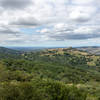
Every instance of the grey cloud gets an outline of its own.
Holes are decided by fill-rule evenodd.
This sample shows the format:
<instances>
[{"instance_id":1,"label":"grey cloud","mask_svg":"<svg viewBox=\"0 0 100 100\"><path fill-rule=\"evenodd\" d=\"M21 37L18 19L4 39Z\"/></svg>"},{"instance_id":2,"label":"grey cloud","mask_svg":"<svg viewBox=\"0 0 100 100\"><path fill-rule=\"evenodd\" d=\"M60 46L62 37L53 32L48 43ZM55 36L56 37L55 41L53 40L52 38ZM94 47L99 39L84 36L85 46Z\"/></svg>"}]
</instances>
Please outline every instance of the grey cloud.
<instances>
[{"instance_id":1,"label":"grey cloud","mask_svg":"<svg viewBox=\"0 0 100 100\"><path fill-rule=\"evenodd\" d=\"M86 22L90 20L90 18L84 17L80 17L72 20L75 20L73 21L80 22Z\"/></svg>"},{"instance_id":2,"label":"grey cloud","mask_svg":"<svg viewBox=\"0 0 100 100\"><path fill-rule=\"evenodd\" d=\"M78 40L83 40L87 39L96 38L100 37L100 34L78 34L74 35L75 34L71 35L67 35L66 37L67 39Z\"/></svg>"},{"instance_id":3,"label":"grey cloud","mask_svg":"<svg viewBox=\"0 0 100 100\"><path fill-rule=\"evenodd\" d=\"M1 26L0 29L0 34L11 35L13 35L19 37L20 33L21 35L20 31L14 28L11 28L7 26Z\"/></svg>"},{"instance_id":4,"label":"grey cloud","mask_svg":"<svg viewBox=\"0 0 100 100\"><path fill-rule=\"evenodd\" d=\"M0 6L1 6L6 9L12 9L13 10L14 9L18 9L27 7L28 5L32 3L32 1L30 0L0 0Z\"/></svg>"},{"instance_id":5,"label":"grey cloud","mask_svg":"<svg viewBox=\"0 0 100 100\"><path fill-rule=\"evenodd\" d=\"M90 15L86 13L83 13L79 12L79 13L76 17L75 14L77 13L75 13L69 16L72 17L70 19L72 20L80 23L81 21L82 23L85 22L92 20L91 19Z\"/></svg>"},{"instance_id":6,"label":"grey cloud","mask_svg":"<svg viewBox=\"0 0 100 100\"><path fill-rule=\"evenodd\" d=\"M21 40L6 40L5 42L9 43L7 44L11 44L14 43L12 44L17 43L19 44L20 43L25 43L25 41Z\"/></svg>"},{"instance_id":7,"label":"grey cloud","mask_svg":"<svg viewBox=\"0 0 100 100\"><path fill-rule=\"evenodd\" d=\"M53 35L55 36L52 35L49 37L55 40L61 40L59 41L70 40L82 40L89 39L96 38L100 37L100 34L65 34L61 35Z\"/></svg>"},{"instance_id":8,"label":"grey cloud","mask_svg":"<svg viewBox=\"0 0 100 100\"><path fill-rule=\"evenodd\" d=\"M5 44L12 45L19 44L26 44L25 41L19 40L5 40L4 43L1 44Z\"/></svg>"},{"instance_id":9,"label":"grey cloud","mask_svg":"<svg viewBox=\"0 0 100 100\"><path fill-rule=\"evenodd\" d=\"M24 26L37 26L41 24L41 22L40 22L36 19L32 17L29 17L25 18L20 18L17 20L13 22L9 23L9 24L13 25Z\"/></svg>"},{"instance_id":10,"label":"grey cloud","mask_svg":"<svg viewBox=\"0 0 100 100\"><path fill-rule=\"evenodd\" d=\"M3 34L15 34L19 32L15 31L14 31L7 29L3 30L0 30L0 33Z\"/></svg>"},{"instance_id":11,"label":"grey cloud","mask_svg":"<svg viewBox=\"0 0 100 100\"><path fill-rule=\"evenodd\" d=\"M59 41L70 40L84 40L89 39L96 38L100 37L100 26L96 26L98 27L94 26L92 27L86 26L82 27L84 26L75 26L71 28L67 27L66 26L66 30L64 26L64 30L62 26L61 30L60 28L55 30L56 29L52 29L46 33L45 34L48 38ZM77 30L79 31L76 31Z\"/></svg>"}]
</instances>

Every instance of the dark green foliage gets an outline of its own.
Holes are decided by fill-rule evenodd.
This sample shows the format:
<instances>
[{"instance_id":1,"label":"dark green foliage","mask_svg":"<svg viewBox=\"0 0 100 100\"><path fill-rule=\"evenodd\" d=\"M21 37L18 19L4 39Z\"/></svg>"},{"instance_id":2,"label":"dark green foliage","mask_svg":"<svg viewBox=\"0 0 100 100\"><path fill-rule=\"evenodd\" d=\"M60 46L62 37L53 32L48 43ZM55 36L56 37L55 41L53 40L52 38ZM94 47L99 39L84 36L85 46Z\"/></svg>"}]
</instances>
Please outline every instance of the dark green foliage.
<instances>
[{"instance_id":1,"label":"dark green foliage","mask_svg":"<svg viewBox=\"0 0 100 100\"><path fill-rule=\"evenodd\" d=\"M4 60L4 63L8 70L14 71L16 72L18 70L23 71L28 73L32 73L33 72L39 76L39 77L44 78L50 78L54 80L57 80L69 83L84 83L92 80L100 82L100 73L97 71L96 70L94 74L93 70L87 67L82 66L84 65L78 66L66 65L62 65L54 63L42 61L38 62L40 61L36 62L38 61L19 60L15 60L11 59L12 60Z\"/></svg>"},{"instance_id":2,"label":"dark green foliage","mask_svg":"<svg viewBox=\"0 0 100 100\"><path fill-rule=\"evenodd\" d=\"M34 81L30 82L19 83L15 82L0 84L0 100L86 100L87 94L83 91L80 90L73 86L66 86L65 84L58 82L51 81L39 80L41 79L37 80L35 79Z\"/></svg>"}]
</instances>

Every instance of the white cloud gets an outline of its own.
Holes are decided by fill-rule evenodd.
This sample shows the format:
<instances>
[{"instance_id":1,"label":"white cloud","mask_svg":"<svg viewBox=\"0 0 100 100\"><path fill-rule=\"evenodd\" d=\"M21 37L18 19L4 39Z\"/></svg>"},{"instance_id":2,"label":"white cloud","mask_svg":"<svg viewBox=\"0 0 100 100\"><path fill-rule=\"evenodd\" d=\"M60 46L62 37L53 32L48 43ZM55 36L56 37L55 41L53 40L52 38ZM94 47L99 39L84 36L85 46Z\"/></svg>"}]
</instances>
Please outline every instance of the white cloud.
<instances>
[{"instance_id":1,"label":"white cloud","mask_svg":"<svg viewBox=\"0 0 100 100\"><path fill-rule=\"evenodd\" d=\"M74 25L64 24L61 23L54 26L54 27L49 30L47 29L43 29L40 31L42 34L42 36L46 36L45 37L49 39L47 40L57 40L61 41L70 40L82 40L96 38L100 37L100 25L98 26L94 26L96 25L92 26L85 25L83 26Z\"/></svg>"},{"instance_id":2,"label":"white cloud","mask_svg":"<svg viewBox=\"0 0 100 100\"><path fill-rule=\"evenodd\" d=\"M79 4L86 4L84 5L89 4L95 3L94 2L94 0L72 0L72 3L77 4L81 5Z\"/></svg>"},{"instance_id":3,"label":"white cloud","mask_svg":"<svg viewBox=\"0 0 100 100\"><path fill-rule=\"evenodd\" d=\"M8 41L15 43L15 44L18 42L20 44L19 42L24 43L29 42L33 43L35 41L49 41L47 40L63 41L72 39L75 40L81 40L95 38L100 37L100 32L99 34L100 28L99 30L100 24L99 26L100 20L100 13L99 15L100 1L98 0L0 0L0 15L1 13L0 20L0 40L2 40L3 44L6 40L6 44ZM30 28L30 27L33 28L34 32L30 34L27 32L28 33L24 33L19 29L24 28ZM38 33L36 34L33 33ZM4 38L5 36L5 40Z\"/></svg>"}]
</instances>

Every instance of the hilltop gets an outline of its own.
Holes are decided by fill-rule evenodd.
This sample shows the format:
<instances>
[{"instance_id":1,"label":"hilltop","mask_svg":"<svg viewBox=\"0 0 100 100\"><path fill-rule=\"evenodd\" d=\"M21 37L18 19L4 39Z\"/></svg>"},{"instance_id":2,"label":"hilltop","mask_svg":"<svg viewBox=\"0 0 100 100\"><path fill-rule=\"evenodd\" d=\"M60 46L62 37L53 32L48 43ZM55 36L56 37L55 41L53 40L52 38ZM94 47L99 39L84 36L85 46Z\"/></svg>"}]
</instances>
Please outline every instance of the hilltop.
<instances>
[{"instance_id":1,"label":"hilltop","mask_svg":"<svg viewBox=\"0 0 100 100\"><path fill-rule=\"evenodd\" d=\"M92 54L99 55L100 55L100 47L96 46L90 46L86 47L80 47L76 49L80 50L85 51Z\"/></svg>"}]
</instances>

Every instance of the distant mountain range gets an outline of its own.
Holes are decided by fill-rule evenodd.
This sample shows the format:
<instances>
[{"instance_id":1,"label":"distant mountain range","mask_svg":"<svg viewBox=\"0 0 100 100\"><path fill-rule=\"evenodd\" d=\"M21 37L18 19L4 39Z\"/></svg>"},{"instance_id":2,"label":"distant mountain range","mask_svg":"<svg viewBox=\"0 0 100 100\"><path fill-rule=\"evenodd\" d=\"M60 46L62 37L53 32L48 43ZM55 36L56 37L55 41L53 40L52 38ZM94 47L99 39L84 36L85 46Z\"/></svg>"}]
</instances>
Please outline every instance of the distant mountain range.
<instances>
[{"instance_id":1,"label":"distant mountain range","mask_svg":"<svg viewBox=\"0 0 100 100\"><path fill-rule=\"evenodd\" d=\"M6 47L13 50L22 51L29 52L30 51L41 50L47 47Z\"/></svg>"},{"instance_id":2,"label":"distant mountain range","mask_svg":"<svg viewBox=\"0 0 100 100\"><path fill-rule=\"evenodd\" d=\"M4 55L8 55L12 54L15 55L19 55L24 52L29 52L38 51L46 49L52 49L65 48L65 47L0 47L0 55L3 54ZM85 47L72 47L74 48L70 47L68 48L72 49L76 49L80 51L84 51L91 54L100 55L100 47L96 46L85 46L87 47L83 46ZM67 48L68 47L66 47L66 48Z\"/></svg>"},{"instance_id":3,"label":"distant mountain range","mask_svg":"<svg viewBox=\"0 0 100 100\"><path fill-rule=\"evenodd\" d=\"M45 49L49 49L62 48L68 48L66 47L6 47L10 49L7 49L7 51L11 50L12 48L12 50L23 51L28 52L32 51L36 51ZM98 46L86 46L82 47L72 47L75 48L78 50L86 51L86 52L97 55L100 55L100 47ZM3 49L2 47L1 49ZM15 51L13 51L13 52L14 52Z\"/></svg>"}]
</instances>

